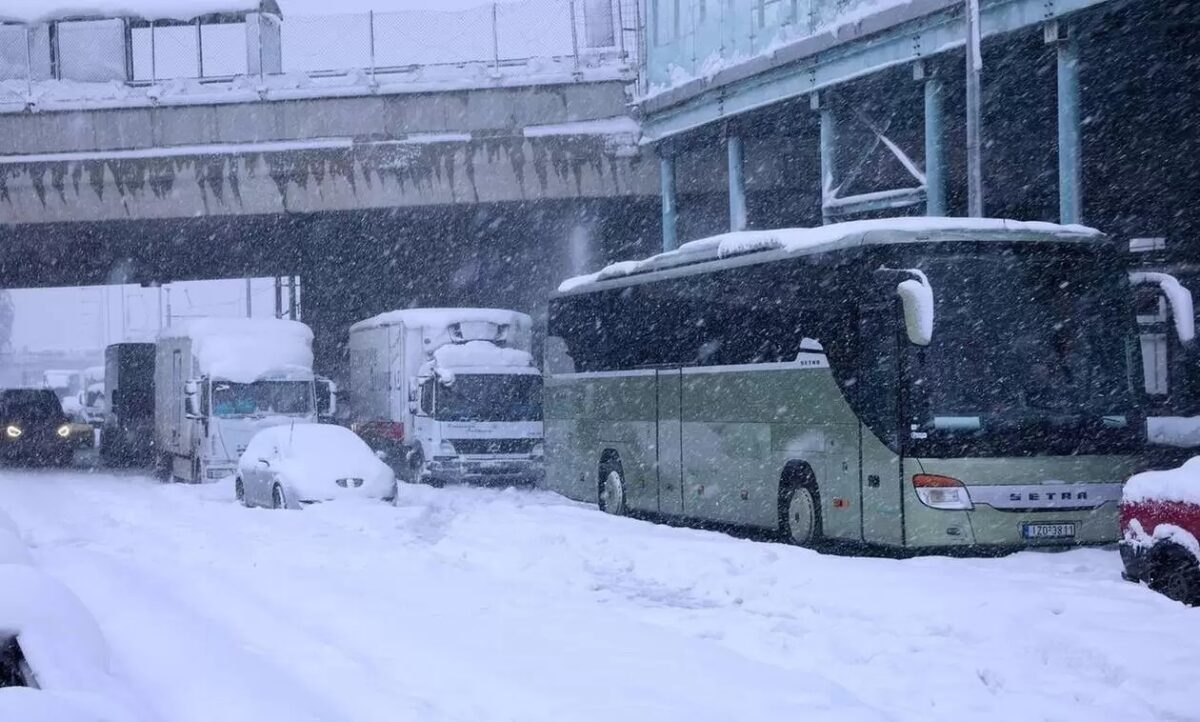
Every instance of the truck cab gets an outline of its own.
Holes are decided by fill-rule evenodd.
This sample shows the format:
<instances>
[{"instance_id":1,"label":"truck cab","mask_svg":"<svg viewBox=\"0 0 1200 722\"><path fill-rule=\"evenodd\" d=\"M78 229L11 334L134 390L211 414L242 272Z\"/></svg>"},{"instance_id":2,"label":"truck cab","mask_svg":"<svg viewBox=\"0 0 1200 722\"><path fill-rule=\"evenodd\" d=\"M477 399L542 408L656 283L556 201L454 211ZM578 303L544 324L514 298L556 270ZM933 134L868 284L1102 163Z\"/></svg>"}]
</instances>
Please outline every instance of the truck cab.
<instances>
[{"instance_id":1,"label":"truck cab","mask_svg":"<svg viewBox=\"0 0 1200 722\"><path fill-rule=\"evenodd\" d=\"M415 308L388 312L356 323L350 329L350 389L352 428L405 479L436 484L451 482L510 484L539 482L543 476L542 379L531 355L532 320L527 314L504 309L478 308Z\"/></svg>"},{"instance_id":2,"label":"truck cab","mask_svg":"<svg viewBox=\"0 0 1200 722\"><path fill-rule=\"evenodd\" d=\"M538 483L543 473L542 412L541 406L542 380L536 369L525 367L474 367L444 368L431 365L414 382L409 404L413 417L414 455L411 463L421 479L437 485L449 482L497 483Z\"/></svg>"}]
</instances>

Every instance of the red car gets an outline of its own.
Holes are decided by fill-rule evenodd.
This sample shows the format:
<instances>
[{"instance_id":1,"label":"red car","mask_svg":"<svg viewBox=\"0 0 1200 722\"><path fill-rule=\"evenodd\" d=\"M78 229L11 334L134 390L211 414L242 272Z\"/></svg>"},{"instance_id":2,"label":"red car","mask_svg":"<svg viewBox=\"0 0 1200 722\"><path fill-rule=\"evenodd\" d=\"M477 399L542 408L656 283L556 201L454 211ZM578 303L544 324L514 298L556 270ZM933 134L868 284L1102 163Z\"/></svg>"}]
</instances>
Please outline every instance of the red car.
<instances>
[{"instance_id":1,"label":"red car","mask_svg":"<svg viewBox=\"0 0 1200 722\"><path fill-rule=\"evenodd\" d=\"M1168 597L1188 604L1200 606L1200 482L1200 457L1194 457L1176 470L1146 472L1134 476L1126 483L1120 509L1121 538L1120 549L1125 568L1125 579L1146 582L1150 588Z\"/></svg>"}]
</instances>

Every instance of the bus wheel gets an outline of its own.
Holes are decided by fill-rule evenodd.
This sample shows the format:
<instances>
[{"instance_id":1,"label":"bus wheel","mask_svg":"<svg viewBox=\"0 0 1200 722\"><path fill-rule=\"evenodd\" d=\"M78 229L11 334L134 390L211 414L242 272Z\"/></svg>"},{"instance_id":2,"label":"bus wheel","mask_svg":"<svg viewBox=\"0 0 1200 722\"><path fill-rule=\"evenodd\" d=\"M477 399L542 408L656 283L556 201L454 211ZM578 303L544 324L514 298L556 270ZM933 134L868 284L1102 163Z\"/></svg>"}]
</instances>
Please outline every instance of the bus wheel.
<instances>
[{"instance_id":1,"label":"bus wheel","mask_svg":"<svg viewBox=\"0 0 1200 722\"><path fill-rule=\"evenodd\" d=\"M605 465L601 471L602 478L599 489L598 500L600 510L613 515L621 516L626 513L625 484L619 467Z\"/></svg>"},{"instance_id":2,"label":"bus wheel","mask_svg":"<svg viewBox=\"0 0 1200 722\"><path fill-rule=\"evenodd\" d=\"M787 542L804 547L812 547L820 540L821 528L819 510L814 490L806 485L802 486L796 485L785 490L780 506L781 516L781 530Z\"/></svg>"}]
</instances>

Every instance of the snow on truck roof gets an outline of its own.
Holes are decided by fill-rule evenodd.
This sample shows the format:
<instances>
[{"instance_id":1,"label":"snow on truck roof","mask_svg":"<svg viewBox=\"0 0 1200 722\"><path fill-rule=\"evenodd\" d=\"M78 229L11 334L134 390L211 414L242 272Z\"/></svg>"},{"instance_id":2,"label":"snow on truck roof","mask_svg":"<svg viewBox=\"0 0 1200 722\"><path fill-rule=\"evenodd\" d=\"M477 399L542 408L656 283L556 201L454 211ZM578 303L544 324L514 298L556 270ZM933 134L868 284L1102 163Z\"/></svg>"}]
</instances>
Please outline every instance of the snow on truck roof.
<instances>
[{"instance_id":1,"label":"snow on truck roof","mask_svg":"<svg viewBox=\"0 0 1200 722\"><path fill-rule=\"evenodd\" d=\"M410 327L429 327L442 329L456 323L480 322L512 326L522 329L530 329L533 321L528 314L504 309L482 308L415 308L386 312L351 325L351 332L367 329L398 325Z\"/></svg>"},{"instance_id":2,"label":"snow on truck roof","mask_svg":"<svg viewBox=\"0 0 1200 722\"><path fill-rule=\"evenodd\" d=\"M434 360L439 368L457 369L478 368L505 369L534 367L531 354L522 350L500 347L486 341L470 341L465 343L441 346L433 352Z\"/></svg>"},{"instance_id":3,"label":"snow on truck roof","mask_svg":"<svg viewBox=\"0 0 1200 722\"><path fill-rule=\"evenodd\" d=\"M0 4L0 21L31 24L71 18L135 18L145 20L170 20L189 21L201 16L261 12L280 14L275 0L3 0Z\"/></svg>"},{"instance_id":4,"label":"snow on truck roof","mask_svg":"<svg viewBox=\"0 0 1200 722\"><path fill-rule=\"evenodd\" d=\"M312 331L304 324L296 321L277 319L229 318L204 318L189 321L167 328L159 335L159 339L188 338L192 340L193 355L203 371L212 377L240 383L249 383L265 377L312 378Z\"/></svg>"},{"instance_id":5,"label":"snow on truck roof","mask_svg":"<svg viewBox=\"0 0 1200 722\"><path fill-rule=\"evenodd\" d=\"M678 249L661 253L646 259L614 263L597 272L574 277L563 281L558 288L559 293L581 291L598 282L617 279L636 274L756 253L777 252L781 255L804 255L863 246L930 241L980 240L988 241L1019 240L1043 240L1090 241L1105 238L1098 230L1080 225L1064 225L1042 222L1025 222L1000 219L932 217L906 217L845 222L810 228L792 228L726 233L682 244Z\"/></svg>"}]
</instances>

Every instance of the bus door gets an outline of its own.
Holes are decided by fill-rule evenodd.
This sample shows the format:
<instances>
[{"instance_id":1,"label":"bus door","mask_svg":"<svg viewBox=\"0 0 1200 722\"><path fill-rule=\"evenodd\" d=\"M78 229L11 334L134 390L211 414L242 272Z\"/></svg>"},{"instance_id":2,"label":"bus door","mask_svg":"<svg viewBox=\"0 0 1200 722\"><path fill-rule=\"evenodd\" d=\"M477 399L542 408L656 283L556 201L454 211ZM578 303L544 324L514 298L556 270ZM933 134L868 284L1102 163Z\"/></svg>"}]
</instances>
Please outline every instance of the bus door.
<instances>
[{"instance_id":1,"label":"bus door","mask_svg":"<svg viewBox=\"0 0 1200 722\"><path fill-rule=\"evenodd\" d=\"M860 355L858 393L867 393L870 397L859 400L863 415L871 415L871 419L860 419L862 536L864 541L883 544L903 544L902 472L900 458L884 441L895 443L895 437L900 431L900 347L903 321L895 302L861 306L860 311L859 330L860 348L866 349ZM881 441L877 432L889 437Z\"/></svg>"},{"instance_id":2,"label":"bus door","mask_svg":"<svg viewBox=\"0 0 1200 722\"><path fill-rule=\"evenodd\" d=\"M682 381L681 368L656 370L657 405L657 434L656 443L658 487L658 509L660 513L680 515L684 513L683 503L682 464L682 430L681 417L682 395Z\"/></svg>"}]
</instances>

